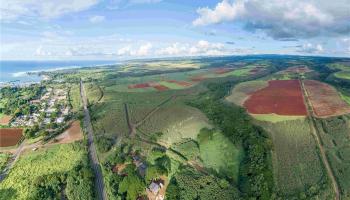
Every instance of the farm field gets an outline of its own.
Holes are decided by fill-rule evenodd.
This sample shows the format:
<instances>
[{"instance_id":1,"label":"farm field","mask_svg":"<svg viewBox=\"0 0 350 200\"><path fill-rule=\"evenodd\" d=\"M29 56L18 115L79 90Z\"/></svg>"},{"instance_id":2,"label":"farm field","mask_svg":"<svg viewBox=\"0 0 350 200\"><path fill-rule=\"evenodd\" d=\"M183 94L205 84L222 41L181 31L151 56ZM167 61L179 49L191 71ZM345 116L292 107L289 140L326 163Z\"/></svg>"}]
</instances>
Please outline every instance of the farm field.
<instances>
[{"instance_id":1,"label":"farm field","mask_svg":"<svg viewBox=\"0 0 350 200\"><path fill-rule=\"evenodd\" d=\"M244 107L246 107L248 112L252 114L270 114L274 113L280 115L304 116L307 114L300 85L298 80L273 80L268 82L269 83L268 87L264 88L253 93L244 103Z\"/></svg>"},{"instance_id":2,"label":"farm field","mask_svg":"<svg viewBox=\"0 0 350 200\"><path fill-rule=\"evenodd\" d=\"M333 75L336 75L334 76L338 78L350 80L350 71L340 71L342 72L337 72Z\"/></svg>"},{"instance_id":3,"label":"farm field","mask_svg":"<svg viewBox=\"0 0 350 200\"><path fill-rule=\"evenodd\" d=\"M350 182L348 178L346 178L350 176L350 136L349 132L350 128L350 116L343 116L339 117L333 117L325 119L317 119L317 126L322 140L326 151L326 154L329 160L332 169L335 175L342 194L344 199L350 199Z\"/></svg>"},{"instance_id":4,"label":"farm field","mask_svg":"<svg viewBox=\"0 0 350 200\"><path fill-rule=\"evenodd\" d=\"M29 199L31 194L33 191L34 184L40 177L54 173L63 173L67 172L77 165L82 158L83 154L83 151L71 144L65 144L61 145L57 145L28 154L23 154L10 172L8 176L0 185L0 191L7 192L1 195L0 199L4 199L11 200L11 199L22 200Z\"/></svg>"},{"instance_id":5,"label":"farm field","mask_svg":"<svg viewBox=\"0 0 350 200\"><path fill-rule=\"evenodd\" d=\"M272 160L274 172L275 185L278 192L284 195L293 195L306 191L312 187L318 187L322 185L326 176L323 171L322 163L318 155L315 141L310 132L310 128L307 120L303 119L299 119L295 120L292 120L274 123L266 122L256 122L266 129L271 137L274 147L272 155Z\"/></svg>"},{"instance_id":6,"label":"farm field","mask_svg":"<svg viewBox=\"0 0 350 200\"><path fill-rule=\"evenodd\" d=\"M203 161L205 167L215 170L216 173L221 174L228 177L237 182L238 180L238 176L240 163L243 157L241 149L238 148L224 136L221 132L213 130L206 129L201 131L201 132L198 136L198 140L200 152L200 156Z\"/></svg>"},{"instance_id":7,"label":"farm field","mask_svg":"<svg viewBox=\"0 0 350 200\"><path fill-rule=\"evenodd\" d=\"M305 80L304 83L309 98L313 108L314 114L318 117L327 117L341 115L345 114L350 113L350 107L341 97L335 88L327 84L312 80Z\"/></svg>"},{"instance_id":8,"label":"farm field","mask_svg":"<svg viewBox=\"0 0 350 200\"><path fill-rule=\"evenodd\" d=\"M231 90L230 94L231 95L226 98L227 101L235 103L236 105L243 106L244 103L247 99L252 94L256 91L264 88L268 86L268 82L266 81L247 81L249 82L238 83L240 84L235 85L233 89Z\"/></svg>"},{"instance_id":9,"label":"farm field","mask_svg":"<svg viewBox=\"0 0 350 200\"><path fill-rule=\"evenodd\" d=\"M16 145L20 140L22 137L22 132L23 130L19 128L0 128L0 147L7 147Z\"/></svg>"}]
</instances>

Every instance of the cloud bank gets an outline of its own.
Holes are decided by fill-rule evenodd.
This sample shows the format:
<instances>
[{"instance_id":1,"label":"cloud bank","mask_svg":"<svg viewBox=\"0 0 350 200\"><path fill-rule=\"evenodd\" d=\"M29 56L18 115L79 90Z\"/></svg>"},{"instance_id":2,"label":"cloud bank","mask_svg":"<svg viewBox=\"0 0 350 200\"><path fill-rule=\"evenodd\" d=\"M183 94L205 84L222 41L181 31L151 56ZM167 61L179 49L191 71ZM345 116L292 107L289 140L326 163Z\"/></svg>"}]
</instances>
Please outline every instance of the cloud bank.
<instances>
[{"instance_id":1,"label":"cloud bank","mask_svg":"<svg viewBox=\"0 0 350 200\"><path fill-rule=\"evenodd\" d=\"M197 9L199 17L193 21L193 25L198 26L202 26L226 22L235 21L241 22L245 25L245 29L253 32L259 30L263 31L274 39L283 40L299 38L309 38L319 36L330 36L345 35L350 33L350 2L347 0L339 0L330 2L329 0L245 0L223 0L212 9L207 7Z\"/></svg>"}]
</instances>

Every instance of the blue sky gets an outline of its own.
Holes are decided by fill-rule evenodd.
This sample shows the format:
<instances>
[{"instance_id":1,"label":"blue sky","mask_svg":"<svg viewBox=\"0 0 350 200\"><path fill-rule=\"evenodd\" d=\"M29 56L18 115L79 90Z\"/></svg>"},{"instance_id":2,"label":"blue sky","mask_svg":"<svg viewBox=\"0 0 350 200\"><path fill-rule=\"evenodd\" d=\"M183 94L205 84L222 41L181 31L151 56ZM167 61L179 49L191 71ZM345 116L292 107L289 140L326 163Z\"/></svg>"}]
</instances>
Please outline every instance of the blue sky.
<instances>
[{"instance_id":1,"label":"blue sky","mask_svg":"<svg viewBox=\"0 0 350 200\"><path fill-rule=\"evenodd\" d=\"M212 55L283 54L319 55L330 56L350 56L350 5L348 0L338 0L330 4L325 0L221 0L217 1L201 0L186 1L172 0L64 0L57 1L53 0L39 1L35 0L0 0L1 38L1 60L88 60L93 59L119 60L135 58Z\"/></svg>"}]
</instances>

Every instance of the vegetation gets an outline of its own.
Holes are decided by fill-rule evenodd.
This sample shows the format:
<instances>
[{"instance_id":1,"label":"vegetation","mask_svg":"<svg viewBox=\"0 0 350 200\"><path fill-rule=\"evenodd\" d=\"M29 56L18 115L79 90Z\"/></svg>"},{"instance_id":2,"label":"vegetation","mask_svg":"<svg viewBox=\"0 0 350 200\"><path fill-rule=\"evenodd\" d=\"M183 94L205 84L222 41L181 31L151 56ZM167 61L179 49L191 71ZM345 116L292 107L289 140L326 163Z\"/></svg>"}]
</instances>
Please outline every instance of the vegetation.
<instances>
[{"instance_id":1,"label":"vegetation","mask_svg":"<svg viewBox=\"0 0 350 200\"><path fill-rule=\"evenodd\" d=\"M0 153L0 172L4 169L6 165L9 158L10 158L10 154L6 153Z\"/></svg>"},{"instance_id":2,"label":"vegetation","mask_svg":"<svg viewBox=\"0 0 350 200\"><path fill-rule=\"evenodd\" d=\"M93 189L92 174L88 163L86 151L79 142L74 144L68 144L56 145L47 149L43 149L31 154L23 155L11 171L6 179L0 184L0 191L4 193L0 194L0 199L56 199L61 196L61 191L65 190L66 197L69 199L93 199Z\"/></svg>"},{"instance_id":3,"label":"vegetation","mask_svg":"<svg viewBox=\"0 0 350 200\"><path fill-rule=\"evenodd\" d=\"M44 90L44 87L39 85L33 85L30 87L4 87L0 89L0 113L4 113L4 114L17 116L22 114L26 115L34 112L37 108L35 105L27 103L29 102L29 101L40 97L40 96Z\"/></svg>"}]
</instances>

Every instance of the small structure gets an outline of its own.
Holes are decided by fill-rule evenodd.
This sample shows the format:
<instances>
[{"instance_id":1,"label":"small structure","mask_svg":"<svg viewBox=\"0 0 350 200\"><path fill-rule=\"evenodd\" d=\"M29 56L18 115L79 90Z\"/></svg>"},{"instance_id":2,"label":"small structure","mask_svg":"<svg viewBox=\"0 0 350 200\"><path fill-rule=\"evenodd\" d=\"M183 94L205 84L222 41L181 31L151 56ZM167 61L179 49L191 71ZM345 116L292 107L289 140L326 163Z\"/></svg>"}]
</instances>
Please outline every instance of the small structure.
<instances>
[{"instance_id":1,"label":"small structure","mask_svg":"<svg viewBox=\"0 0 350 200\"><path fill-rule=\"evenodd\" d=\"M153 194L157 195L155 194L159 194L158 193L161 188L160 185L156 184L158 183L153 182L149 185L149 189Z\"/></svg>"}]
</instances>

